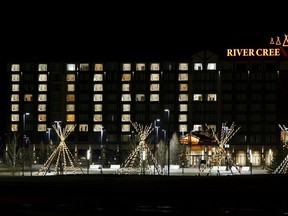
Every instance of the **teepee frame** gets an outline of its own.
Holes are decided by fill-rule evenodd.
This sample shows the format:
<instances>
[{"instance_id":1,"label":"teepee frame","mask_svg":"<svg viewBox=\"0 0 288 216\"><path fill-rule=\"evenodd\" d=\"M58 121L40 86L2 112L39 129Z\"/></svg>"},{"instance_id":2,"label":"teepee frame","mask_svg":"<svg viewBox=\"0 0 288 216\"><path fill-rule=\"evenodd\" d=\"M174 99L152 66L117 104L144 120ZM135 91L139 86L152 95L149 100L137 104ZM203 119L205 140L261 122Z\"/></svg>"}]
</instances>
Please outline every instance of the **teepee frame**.
<instances>
[{"instance_id":1,"label":"teepee frame","mask_svg":"<svg viewBox=\"0 0 288 216\"><path fill-rule=\"evenodd\" d=\"M55 149L47 160L41 168L38 173L43 172L43 175L46 175L49 170L50 172L50 167L52 164L54 160L55 162L54 172L57 174L67 174L68 168L68 163L72 169L73 174L74 172L75 174L77 170L76 167L79 167L82 173L84 173L82 169L77 164L72 154L67 146L65 142L65 140L74 129L77 126L75 125L68 127L67 125L66 127L62 129L59 124L55 125L51 125L60 139L60 142L56 149Z\"/></svg>"},{"instance_id":2,"label":"teepee frame","mask_svg":"<svg viewBox=\"0 0 288 216\"><path fill-rule=\"evenodd\" d=\"M123 173L127 174L131 172L133 168L134 169L140 168L140 173L138 174L146 174L146 172L149 172L149 174L155 173L155 169L159 175L161 172L157 160L148 146L145 140L150 134L153 130L152 124L149 125L151 126L144 126L135 122L131 122L131 123L135 130L138 134L140 141L136 148L134 149L132 153L128 156L123 165L117 172L119 174ZM139 165L139 167L135 167L136 161L136 160L140 160ZM154 173L152 170L150 165L154 165Z\"/></svg>"}]
</instances>

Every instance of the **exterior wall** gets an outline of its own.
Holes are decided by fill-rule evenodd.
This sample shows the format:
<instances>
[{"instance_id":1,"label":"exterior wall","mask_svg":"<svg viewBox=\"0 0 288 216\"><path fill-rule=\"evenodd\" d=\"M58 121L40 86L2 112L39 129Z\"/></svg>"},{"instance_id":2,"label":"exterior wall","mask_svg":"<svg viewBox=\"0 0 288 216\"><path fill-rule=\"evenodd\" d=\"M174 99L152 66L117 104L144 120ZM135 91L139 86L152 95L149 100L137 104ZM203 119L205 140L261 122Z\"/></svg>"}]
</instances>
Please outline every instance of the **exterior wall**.
<instances>
[{"instance_id":1,"label":"exterior wall","mask_svg":"<svg viewBox=\"0 0 288 216\"><path fill-rule=\"evenodd\" d=\"M280 139L278 111L281 98L279 87L281 72L287 70L287 61L263 60L259 61L222 59L213 53L203 51L192 56L191 60L161 62L157 61L121 62L76 61L66 62L40 62L24 63L12 62L7 64L7 72L10 86L8 99L7 132L15 132L29 137L32 144L49 143L49 138L56 144L58 138L52 127L55 121L61 121L61 127L76 125L75 129L67 139L66 143L78 159L87 158L92 162L99 162L104 147L109 163L120 163L119 152L128 149L135 135L135 130L129 121L155 126L155 120L159 119L157 136L159 140L167 139L166 135L175 132L179 134L197 130L206 130L205 124L215 128L216 132L220 131L222 122L234 122L242 127L230 141L230 146L234 146L234 150L228 149L234 156L237 164L246 165L248 164L247 151L252 150L252 164L258 166L270 163L271 159L271 152L275 146L279 145ZM189 152L189 165L194 166L197 162L196 158L204 154L202 149ZM169 108L169 117L165 111Z\"/></svg>"}]
</instances>

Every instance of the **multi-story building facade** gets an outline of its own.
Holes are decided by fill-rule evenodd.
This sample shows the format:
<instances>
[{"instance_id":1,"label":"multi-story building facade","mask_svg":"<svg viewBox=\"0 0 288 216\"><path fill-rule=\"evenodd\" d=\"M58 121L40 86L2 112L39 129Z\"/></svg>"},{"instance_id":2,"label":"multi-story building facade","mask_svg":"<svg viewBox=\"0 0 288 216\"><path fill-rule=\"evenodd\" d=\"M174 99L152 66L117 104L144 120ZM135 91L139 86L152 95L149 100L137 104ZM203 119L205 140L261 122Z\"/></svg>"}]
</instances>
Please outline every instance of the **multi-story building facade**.
<instances>
[{"instance_id":1,"label":"multi-story building facade","mask_svg":"<svg viewBox=\"0 0 288 216\"><path fill-rule=\"evenodd\" d=\"M288 60L281 58L230 58L217 55L208 51L202 51L187 59L160 61L151 59L143 61L101 61L95 60L83 61L73 60L65 62L61 61L55 62L48 61L16 62L11 61L7 65L8 81L9 85L7 103L7 133L14 132L27 135L31 145L48 144L50 139L56 144L58 138L52 126L56 122L62 126L76 126L74 130L66 140L67 145L73 152L78 160L83 157L97 163L104 145L106 151L111 153L108 159L110 163L122 162L116 154L127 148L135 135L135 130L132 126L130 121L146 125L157 125L157 137L167 140L175 133L179 135L200 131L206 131L206 125L214 129L215 133L219 133L223 122L234 123L241 128L228 143L227 152L232 155L238 165L248 165L251 161L254 166L270 164L274 149L281 143L281 132L278 125L281 121L279 115L279 106L281 99L281 74L287 73L288 67ZM196 148L189 144L187 158L190 166L196 166L199 162L199 156L206 158L211 156L211 149L204 145Z\"/></svg>"}]
</instances>

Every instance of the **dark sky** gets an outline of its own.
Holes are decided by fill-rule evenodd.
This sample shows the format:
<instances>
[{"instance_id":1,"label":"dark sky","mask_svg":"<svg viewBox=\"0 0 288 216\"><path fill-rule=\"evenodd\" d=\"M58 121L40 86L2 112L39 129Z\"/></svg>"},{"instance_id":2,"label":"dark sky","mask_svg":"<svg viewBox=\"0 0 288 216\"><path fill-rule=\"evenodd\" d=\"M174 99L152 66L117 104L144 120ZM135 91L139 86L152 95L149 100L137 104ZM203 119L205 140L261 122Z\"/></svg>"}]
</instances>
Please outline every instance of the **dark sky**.
<instances>
[{"instance_id":1,"label":"dark sky","mask_svg":"<svg viewBox=\"0 0 288 216\"><path fill-rule=\"evenodd\" d=\"M109 2L99 4L82 1L80 3L61 6L57 4L41 5L14 5L10 15L3 17L4 21L2 27L4 27L2 52L6 58L12 58L64 57L68 56L83 57L99 57L116 58L125 56L129 58L156 57L173 57L189 56L202 49L208 49L212 51L221 51L228 47L248 47L266 44L270 37L276 34L282 34L286 25L281 26L279 22L285 23L285 17L279 9L275 10L265 11L265 5L261 3L261 10L242 3L238 6L234 1L232 5L225 5L222 10L220 5L212 5L205 2L196 5L177 2L172 4L160 4L156 2L139 2L133 5L123 2L119 3ZM272 8L267 3L267 9Z\"/></svg>"},{"instance_id":2,"label":"dark sky","mask_svg":"<svg viewBox=\"0 0 288 216\"><path fill-rule=\"evenodd\" d=\"M205 49L217 52L220 56L228 47L257 47L268 44L270 37L287 33L287 9L283 6L283 2L276 1L258 4L241 2L213 3L205 1L199 2L179 1L175 2L137 1L131 3L131 1L99 2L81 0L74 3L54 1L37 3L24 1L16 2L6 2L5 7L1 7L0 20L1 35L0 44L1 68L5 71L6 61L30 61L44 59L61 60L67 58L100 58L104 60L118 60L125 59L132 60L164 58L170 60L188 58L198 51ZM6 92L5 79L2 75L0 88L1 92ZM5 103L5 93L0 98L1 105ZM6 112L0 109L1 118L3 120Z\"/></svg>"}]
</instances>

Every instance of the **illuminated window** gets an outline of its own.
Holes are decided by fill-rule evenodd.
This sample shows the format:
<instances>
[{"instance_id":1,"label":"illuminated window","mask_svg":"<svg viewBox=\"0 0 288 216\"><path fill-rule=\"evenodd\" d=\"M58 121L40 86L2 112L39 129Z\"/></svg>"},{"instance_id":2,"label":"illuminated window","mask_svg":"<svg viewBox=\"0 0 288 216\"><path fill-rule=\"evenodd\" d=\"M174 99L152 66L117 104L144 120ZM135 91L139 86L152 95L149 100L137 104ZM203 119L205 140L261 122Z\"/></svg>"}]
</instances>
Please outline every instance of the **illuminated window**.
<instances>
[{"instance_id":1,"label":"illuminated window","mask_svg":"<svg viewBox=\"0 0 288 216\"><path fill-rule=\"evenodd\" d=\"M216 63L208 63L207 66L207 70L216 70Z\"/></svg>"},{"instance_id":2,"label":"illuminated window","mask_svg":"<svg viewBox=\"0 0 288 216\"><path fill-rule=\"evenodd\" d=\"M96 132L100 132L102 127L102 124L94 124L93 127L93 131Z\"/></svg>"},{"instance_id":3,"label":"illuminated window","mask_svg":"<svg viewBox=\"0 0 288 216\"><path fill-rule=\"evenodd\" d=\"M179 107L179 111L182 112L187 112L188 110L188 104L180 104Z\"/></svg>"},{"instance_id":4,"label":"illuminated window","mask_svg":"<svg viewBox=\"0 0 288 216\"><path fill-rule=\"evenodd\" d=\"M194 94L193 97L193 101L202 101L203 99L202 94Z\"/></svg>"},{"instance_id":5,"label":"illuminated window","mask_svg":"<svg viewBox=\"0 0 288 216\"><path fill-rule=\"evenodd\" d=\"M94 94L93 99L93 101L102 101L103 99L103 95L101 94Z\"/></svg>"},{"instance_id":6,"label":"illuminated window","mask_svg":"<svg viewBox=\"0 0 288 216\"><path fill-rule=\"evenodd\" d=\"M150 101L159 101L159 94L151 94L150 97Z\"/></svg>"},{"instance_id":7,"label":"illuminated window","mask_svg":"<svg viewBox=\"0 0 288 216\"><path fill-rule=\"evenodd\" d=\"M72 92L75 91L75 84L67 84L67 90L68 92Z\"/></svg>"},{"instance_id":8,"label":"illuminated window","mask_svg":"<svg viewBox=\"0 0 288 216\"><path fill-rule=\"evenodd\" d=\"M47 101L47 95L45 94L39 94L38 97L38 101Z\"/></svg>"},{"instance_id":9,"label":"illuminated window","mask_svg":"<svg viewBox=\"0 0 288 216\"><path fill-rule=\"evenodd\" d=\"M67 74L66 77L67 82L74 82L75 80L75 74Z\"/></svg>"},{"instance_id":10,"label":"illuminated window","mask_svg":"<svg viewBox=\"0 0 288 216\"><path fill-rule=\"evenodd\" d=\"M202 131L202 125L199 125L197 124L193 126L193 131Z\"/></svg>"},{"instance_id":11,"label":"illuminated window","mask_svg":"<svg viewBox=\"0 0 288 216\"><path fill-rule=\"evenodd\" d=\"M32 101L33 99L33 95L31 94L25 94L24 97L24 101Z\"/></svg>"},{"instance_id":12,"label":"illuminated window","mask_svg":"<svg viewBox=\"0 0 288 216\"><path fill-rule=\"evenodd\" d=\"M188 130L188 128L186 124L180 124L179 127L179 131L182 132L187 132Z\"/></svg>"},{"instance_id":13,"label":"illuminated window","mask_svg":"<svg viewBox=\"0 0 288 216\"><path fill-rule=\"evenodd\" d=\"M18 131L18 124L12 124L11 127L11 131Z\"/></svg>"},{"instance_id":14,"label":"illuminated window","mask_svg":"<svg viewBox=\"0 0 288 216\"><path fill-rule=\"evenodd\" d=\"M150 70L153 71L159 71L160 69L160 64L158 63L152 63L150 66Z\"/></svg>"},{"instance_id":15,"label":"illuminated window","mask_svg":"<svg viewBox=\"0 0 288 216\"><path fill-rule=\"evenodd\" d=\"M75 101L75 95L73 94L67 94L66 97L66 101Z\"/></svg>"},{"instance_id":16,"label":"illuminated window","mask_svg":"<svg viewBox=\"0 0 288 216\"><path fill-rule=\"evenodd\" d=\"M80 124L79 127L79 131L82 132L88 132L88 124Z\"/></svg>"},{"instance_id":17,"label":"illuminated window","mask_svg":"<svg viewBox=\"0 0 288 216\"><path fill-rule=\"evenodd\" d=\"M89 64L87 63L81 63L80 66L80 71L89 71Z\"/></svg>"},{"instance_id":18,"label":"illuminated window","mask_svg":"<svg viewBox=\"0 0 288 216\"><path fill-rule=\"evenodd\" d=\"M136 101L140 101L144 102L145 100L145 95L143 94L136 94L136 98L135 99Z\"/></svg>"},{"instance_id":19,"label":"illuminated window","mask_svg":"<svg viewBox=\"0 0 288 216\"><path fill-rule=\"evenodd\" d=\"M76 69L76 65L74 64L68 64L66 65L67 71L75 71Z\"/></svg>"},{"instance_id":20,"label":"illuminated window","mask_svg":"<svg viewBox=\"0 0 288 216\"><path fill-rule=\"evenodd\" d=\"M179 97L179 101L188 101L188 94L180 94Z\"/></svg>"},{"instance_id":21,"label":"illuminated window","mask_svg":"<svg viewBox=\"0 0 288 216\"><path fill-rule=\"evenodd\" d=\"M19 91L19 84L13 84L12 87L12 91L17 92Z\"/></svg>"},{"instance_id":22,"label":"illuminated window","mask_svg":"<svg viewBox=\"0 0 288 216\"><path fill-rule=\"evenodd\" d=\"M103 84L94 84L94 91L103 91Z\"/></svg>"},{"instance_id":23,"label":"illuminated window","mask_svg":"<svg viewBox=\"0 0 288 216\"><path fill-rule=\"evenodd\" d=\"M102 104L94 104L94 111L97 112L101 112L102 110Z\"/></svg>"},{"instance_id":24,"label":"illuminated window","mask_svg":"<svg viewBox=\"0 0 288 216\"><path fill-rule=\"evenodd\" d=\"M150 84L150 91L159 91L160 89L160 84Z\"/></svg>"},{"instance_id":25,"label":"illuminated window","mask_svg":"<svg viewBox=\"0 0 288 216\"><path fill-rule=\"evenodd\" d=\"M39 114L38 117L38 121L41 122L46 121L46 114Z\"/></svg>"},{"instance_id":26,"label":"illuminated window","mask_svg":"<svg viewBox=\"0 0 288 216\"><path fill-rule=\"evenodd\" d=\"M122 94L121 99L121 101L131 101L131 95L129 94Z\"/></svg>"},{"instance_id":27,"label":"illuminated window","mask_svg":"<svg viewBox=\"0 0 288 216\"><path fill-rule=\"evenodd\" d=\"M94 114L94 121L97 122L102 121L102 114Z\"/></svg>"},{"instance_id":28,"label":"illuminated window","mask_svg":"<svg viewBox=\"0 0 288 216\"><path fill-rule=\"evenodd\" d=\"M19 114L12 114L11 116L11 120L12 122L19 121Z\"/></svg>"},{"instance_id":29,"label":"illuminated window","mask_svg":"<svg viewBox=\"0 0 288 216\"><path fill-rule=\"evenodd\" d=\"M203 64L201 63L194 63L194 70L203 70Z\"/></svg>"},{"instance_id":30,"label":"illuminated window","mask_svg":"<svg viewBox=\"0 0 288 216\"><path fill-rule=\"evenodd\" d=\"M188 74L186 73L180 73L178 76L178 80L181 81L188 81Z\"/></svg>"},{"instance_id":31,"label":"illuminated window","mask_svg":"<svg viewBox=\"0 0 288 216\"><path fill-rule=\"evenodd\" d=\"M75 105L73 104L67 104L66 107L66 111L69 112L74 112L75 110Z\"/></svg>"},{"instance_id":32,"label":"illuminated window","mask_svg":"<svg viewBox=\"0 0 288 216\"><path fill-rule=\"evenodd\" d=\"M47 64L38 64L38 71L47 71Z\"/></svg>"},{"instance_id":33,"label":"illuminated window","mask_svg":"<svg viewBox=\"0 0 288 216\"><path fill-rule=\"evenodd\" d=\"M159 81L160 79L160 75L158 74L150 74L150 81Z\"/></svg>"},{"instance_id":34,"label":"illuminated window","mask_svg":"<svg viewBox=\"0 0 288 216\"><path fill-rule=\"evenodd\" d=\"M39 84L38 87L38 91L47 91L47 84Z\"/></svg>"},{"instance_id":35,"label":"illuminated window","mask_svg":"<svg viewBox=\"0 0 288 216\"><path fill-rule=\"evenodd\" d=\"M94 74L93 81L103 81L103 74Z\"/></svg>"},{"instance_id":36,"label":"illuminated window","mask_svg":"<svg viewBox=\"0 0 288 216\"><path fill-rule=\"evenodd\" d=\"M131 71L131 64L129 63L124 63L122 66L122 70L125 71Z\"/></svg>"},{"instance_id":37,"label":"illuminated window","mask_svg":"<svg viewBox=\"0 0 288 216\"><path fill-rule=\"evenodd\" d=\"M41 82L45 81L46 83L47 79L47 74L39 74L38 77L38 81L43 81Z\"/></svg>"},{"instance_id":38,"label":"illuminated window","mask_svg":"<svg viewBox=\"0 0 288 216\"><path fill-rule=\"evenodd\" d=\"M187 114L180 114L179 117L179 122L187 122Z\"/></svg>"},{"instance_id":39,"label":"illuminated window","mask_svg":"<svg viewBox=\"0 0 288 216\"><path fill-rule=\"evenodd\" d=\"M11 101L19 101L19 95L17 94L12 94L11 97Z\"/></svg>"},{"instance_id":40,"label":"illuminated window","mask_svg":"<svg viewBox=\"0 0 288 216\"><path fill-rule=\"evenodd\" d=\"M122 74L122 81L131 81L131 74Z\"/></svg>"},{"instance_id":41,"label":"illuminated window","mask_svg":"<svg viewBox=\"0 0 288 216\"><path fill-rule=\"evenodd\" d=\"M12 104L11 106L11 110L12 112L16 112L19 111L19 105L17 104Z\"/></svg>"},{"instance_id":42,"label":"illuminated window","mask_svg":"<svg viewBox=\"0 0 288 216\"><path fill-rule=\"evenodd\" d=\"M38 104L38 111L41 112L46 111L46 104Z\"/></svg>"},{"instance_id":43,"label":"illuminated window","mask_svg":"<svg viewBox=\"0 0 288 216\"><path fill-rule=\"evenodd\" d=\"M14 82L16 82L20 81L20 75L18 74L12 74L11 80Z\"/></svg>"},{"instance_id":44,"label":"illuminated window","mask_svg":"<svg viewBox=\"0 0 288 216\"><path fill-rule=\"evenodd\" d=\"M66 121L69 122L74 122L75 120L75 115L73 114L67 114L66 117Z\"/></svg>"},{"instance_id":45,"label":"illuminated window","mask_svg":"<svg viewBox=\"0 0 288 216\"><path fill-rule=\"evenodd\" d=\"M217 97L216 98L216 94L208 94L207 96L207 100L210 101L216 101Z\"/></svg>"},{"instance_id":46,"label":"illuminated window","mask_svg":"<svg viewBox=\"0 0 288 216\"><path fill-rule=\"evenodd\" d=\"M40 131L47 131L47 127L46 124L38 124L37 126L37 130Z\"/></svg>"},{"instance_id":47,"label":"illuminated window","mask_svg":"<svg viewBox=\"0 0 288 216\"><path fill-rule=\"evenodd\" d=\"M137 63L136 66L136 70L139 71L144 71L145 69L145 63Z\"/></svg>"},{"instance_id":48,"label":"illuminated window","mask_svg":"<svg viewBox=\"0 0 288 216\"><path fill-rule=\"evenodd\" d=\"M130 104L122 104L122 111L125 112L130 112L131 107Z\"/></svg>"},{"instance_id":49,"label":"illuminated window","mask_svg":"<svg viewBox=\"0 0 288 216\"><path fill-rule=\"evenodd\" d=\"M130 114L122 114L121 118L122 120L122 122L129 122L130 120Z\"/></svg>"},{"instance_id":50,"label":"illuminated window","mask_svg":"<svg viewBox=\"0 0 288 216\"><path fill-rule=\"evenodd\" d=\"M179 89L181 91L188 91L188 84L180 84Z\"/></svg>"},{"instance_id":51,"label":"illuminated window","mask_svg":"<svg viewBox=\"0 0 288 216\"><path fill-rule=\"evenodd\" d=\"M122 84L122 91L130 91L130 84Z\"/></svg>"},{"instance_id":52,"label":"illuminated window","mask_svg":"<svg viewBox=\"0 0 288 216\"><path fill-rule=\"evenodd\" d=\"M11 67L11 71L20 71L20 65L18 64L12 64Z\"/></svg>"},{"instance_id":53,"label":"illuminated window","mask_svg":"<svg viewBox=\"0 0 288 216\"><path fill-rule=\"evenodd\" d=\"M179 66L179 70L182 71L187 71L188 69L188 63L180 63Z\"/></svg>"},{"instance_id":54,"label":"illuminated window","mask_svg":"<svg viewBox=\"0 0 288 216\"><path fill-rule=\"evenodd\" d=\"M94 70L97 71L103 71L103 64L100 64L98 63L94 65Z\"/></svg>"},{"instance_id":55,"label":"illuminated window","mask_svg":"<svg viewBox=\"0 0 288 216\"><path fill-rule=\"evenodd\" d=\"M129 132L130 130L130 124L122 124L121 128L122 132Z\"/></svg>"}]
</instances>

